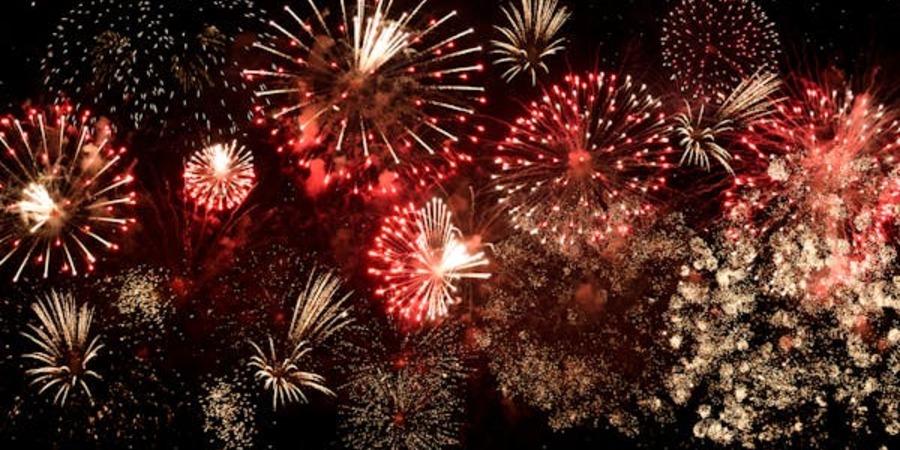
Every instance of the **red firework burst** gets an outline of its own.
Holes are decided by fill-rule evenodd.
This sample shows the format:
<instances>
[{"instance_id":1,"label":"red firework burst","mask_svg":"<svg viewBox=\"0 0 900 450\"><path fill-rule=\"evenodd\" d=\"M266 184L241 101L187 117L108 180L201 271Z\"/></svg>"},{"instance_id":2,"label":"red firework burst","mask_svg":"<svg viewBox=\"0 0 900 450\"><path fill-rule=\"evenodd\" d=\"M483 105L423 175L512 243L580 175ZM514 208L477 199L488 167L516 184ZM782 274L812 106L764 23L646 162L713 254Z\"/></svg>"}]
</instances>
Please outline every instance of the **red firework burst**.
<instances>
[{"instance_id":1,"label":"red firework burst","mask_svg":"<svg viewBox=\"0 0 900 450\"><path fill-rule=\"evenodd\" d=\"M848 276L865 276L876 262L875 257L887 241L890 229L897 219L900 202L900 166L897 155L900 144L900 112L880 104L872 89L856 94L845 83L835 87L816 81L797 79L794 96L778 106L778 115L763 121L745 137L744 142L760 155L757 173L738 176L732 189L726 193L725 211L736 226L732 231L756 237L765 236L771 231L802 227L832 245L829 266L818 275L817 287L838 285Z\"/></svg>"},{"instance_id":2,"label":"red firework burst","mask_svg":"<svg viewBox=\"0 0 900 450\"><path fill-rule=\"evenodd\" d=\"M664 18L662 42L664 61L683 91L693 97L722 100L741 80L748 78L761 69L774 67L776 59L780 53L780 41L774 25L760 7L750 0L684 0Z\"/></svg>"},{"instance_id":3,"label":"red firework burst","mask_svg":"<svg viewBox=\"0 0 900 450\"><path fill-rule=\"evenodd\" d=\"M241 204L255 185L255 178L252 153L242 146L238 147L237 141L227 144L219 144L211 145L194 153L186 164L184 173L185 189L189 197L198 205L208 210L217 211L229 210Z\"/></svg>"},{"instance_id":4,"label":"red firework burst","mask_svg":"<svg viewBox=\"0 0 900 450\"><path fill-rule=\"evenodd\" d=\"M660 101L648 93L646 87L628 76L600 73L591 73L584 76L568 75L562 84L545 89L542 97L528 106L528 115L517 120L500 147L495 161L500 171L494 181L509 210L514 226L541 235L543 240L556 242L566 249L582 242L596 244L612 234L628 235L638 218L647 216L654 209L647 196L659 190L666 184L661 171L673 167L669 160L673 150L668 140L669 131Z\"/></svg>"},{"instance_id":5,"label":"red firework burst","mask_svg":"<svg viewBox=\"0 0 900 450\"><path fill-rule=\"evenodd\" d=\"M459 302L457 284L464 279L487 279L491 275L483 270L488 262L483 252L471 251L458 230L453 224L451 215L445 203L438 199L433 199L421 209L409 205L404 208L396 208L396 214L386 218L373 247L369 252L373 265L368 272L378 279L379 285L376 294L387 299L388 312L418 323L424 320L432 320L447 315L449 306Z\"/></svg>"}]
</instances>

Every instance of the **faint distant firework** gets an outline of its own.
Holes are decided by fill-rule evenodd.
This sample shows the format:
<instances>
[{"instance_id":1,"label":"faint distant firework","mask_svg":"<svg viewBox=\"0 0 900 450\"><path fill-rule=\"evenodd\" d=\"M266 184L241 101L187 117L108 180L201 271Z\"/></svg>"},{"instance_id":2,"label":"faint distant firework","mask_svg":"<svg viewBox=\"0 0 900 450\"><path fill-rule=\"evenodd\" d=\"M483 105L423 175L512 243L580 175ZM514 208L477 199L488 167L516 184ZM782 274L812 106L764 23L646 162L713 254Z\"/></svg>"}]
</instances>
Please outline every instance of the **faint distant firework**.
<instances>
[{"instance_id":1,"label":"faint distant firework","mask_svg":"<svg viewBox=\"0 0 900 450\"><path fill-rule=\"evenodd\" d=\"M100 375L89 367L104 346L92 331L94 309L85 303L79 308L72 294L52 291L45 299L32 304L32 309L37 316L38 324L28 324L28 330L22 334L39 349L23 355L24 359L35 364L26 370L26 374L31 380L31 384L39 386L39 393L50 391L55 392L54 403L64 406L71 393L82 393L90 399L92 395L87 381L101 379Z\"/></svg>"},{"instance_id":2,"label":"faint distant firework","mask_svg":"<svg viewBox=\"0 0 900 450\"><path fill-rule=\"evenodd\" d=\"M254 167L252 153L243 146L239 146L236 140L228 144L214 144L196 151L186 163L184 173L185 187L188 197L198 205L209 211L224 211L231 210L242 204L254 186L256 177Z\"/></svg>"},{"instance_id":3,"label":"faint distant firework","mask_svg":"<svg viewBox=\"0 0 900 450\"><path fill-rule=\"evenodd\" d=\"M255 46L274 61L269 69L243 71L248 78L261 82L256 94L264 103L268 114L283 124L289 139L287 146L299 155L301 167L325 166L325 185L347 180L358 188L374 189L380 176L387 172L396 172L410 185L427 184L429 179L442 179L445 171L468 159L458 148L465 140L474 138L465 134L476 104L484 102L483 88L473 83L472 75L484 69L480 63L472 61L481 51L481 46L468 46L463 42L473 34L472 28L456 31L451 25L455 12L426 21L422 15L433 6L422 0L402 12L390 2L340 1L340 14L321 9L310 1L312 18L305 22L292 8L284 8L294 22L286 26L273 22L274 35Z\"/></svg>"},{"instance_id":4,"label":"faint distant firework","mask_svg":"<svg viewBox=\"0 0 900 450\"><path fill-rule=\"evenodd\" d=\"M201 4L159 0L92 0L79 2L64 16L54 31L43 66L48 86L80 103L90 103L137 129L160 131L196 129L221 132L234 132L241 117L235 114L230 97L239 95L246 89L227 53L235 38L253 18L256 11L250 0L215 0ZM183 112L178 122L170 121L169 114L176 111ZM184 117L192 117L193 123L186 123Z\"/></svg>"},{"instance_id":5,"label":"faint distant firework","mask_svg":"<svg viewBox=\"0 0 900 450\"><path fill-rule=\"evenodd\" d=\"M727 147L736 144L733 140L756 122L774 113L776 104L781 100L774 96L781 86L781 82L777 75L766 73L760 73L742 81L720 105L702 102L696 115L690 102L686 102L686 110L674 116L675 126L674 131L678 145L683 149L680 165L696 165L709 171L711 158L731 174L735 173L731 161L734 157Z\"/></svg>"},{"instance_id":6,"label":"faint distant firework","mask_svg":"<svg viewBox=\"0 0 900 450\"><path fill-rule=\"evenodd\" d=\"M287 353L277 351L274 338L270 336L266 349L251 341L254 352L248 365L255 370L255 379L262 381L264 389L272 391L273 399L273 410L287 403L308 401L304 388L313 389L334 397L334 392L325 386L325 378L317 374L301 370L313 346L317 346L351 322L347 302L352 294L338 295L341 288L340 279L330 271L320 275L312 273L304 290L298 297L286 339Z\"/></svg>"},{"instance_id":7,"label":"faint distant firework","mask_svg":"<svg viewBox=\"0 0 900 450\"><path fill-rule=\"evenodd\" d=\"M240 389L237 385L223 377L208 381L203 387L204 394L200 401L203 412L203 430L210 438L212 442L224 449L243 449L252 447L257 433L255 422L256 418L256 410L251 396Z\"/></svg>"},{"instance_id":8,"label":"faint distant firework","mask_svg":"<svg viewBox=\"0 0 900 450\"><path fill-rule=\"evenodd\" d=\"M112 251L119 248L112 240L115 234L127 232L135 220L127 216L135 200L135 192L124 192L134 179L121 165L126 149L113 147L110 141L112 130L105 121L92 119L87 111L79 117L70 116L71 108L57 106L50 117L32 110L24 123L14 118L0 119L0 144L6 150L0 160L0 200L3 204L0 222L0 265L18 261L12 281L18 281L29 264L42 266L44 279L54 270L71 275L92 271L97 260L96 246Z\"/></svg>"},{"instance_id":9,"label":"faint distant firework","mask_svg":"<svg viewBox=\"0 0 900 450\"><path fill-rule=\"evenodd\" d=\"M482 251L469 249L460 232L454 225L451 214L443 200L433 198L421 210L411 205L396 209L396 214L386 217L372 248L368 252L371 262L369 273L377 279L376 295L386 298L388 311L416 324L446 316L450 306L459 302L458 283L467 279L483 280L491 277L486 267L489 263Z\"/></svg>"},{"instance_id":10,"label":"faint distant firework","mask_svg":"<svg viewBox=\"0 0 900 450\"><path fill-rule=\"evenodd\" d=\"M499 391L510 405L524 404L543 413L551 430L561 431L584 427L611 427L629 436L638 436L675 420L676 409L660 385L673 361L662 327L666 304L658 299L670 292L679 280L679 267L690 261L692 232L679 216L662 219L614 252L593 258L569 258L542 244L536 238L520 232L497 244L494 250L498 270L505 275L487 284L488 293L475 314L474 340L485 356L488 368L497 380Z\"/></svg>"},{"instance_id":11,"label":"faint distant firework","mask_svg":"<svg viewBox=\"0 0 900 450\"><path fill-rule=\"evenodd\" d=\"M493 26L503 38L491 41L494 48L491 53L496 56L494 64L506 68L501 76L509 83L522 72L531 76L532 85L536 84L538 74L550 73L544 59L565 51L565 38L559 37L559 33L572 14L567 7L559 5L557 0L520 0L520 5L516 9L515 0L511 0L507 6L501 7L507 22L501 26L497 25Z\"/></svg>"},{"instance_id":12,"label":"faint distant firework","mask_svg":"<svg viewBox=\"0 0 900 450\"><path fill-rule=\"evenodd\" d=\"M833 84L797 77L791 79L788 97L778 105L776 113L761 121L744 135L744 143L759 155L735 181L735 186L726 193L725 209L733 237L743 235L759 239L775 251L771 263L772 276L792 280L793 289L804 291L810 299L825 295L849 283L861 280L885 267L891 258L883 250L892 237L900 201L900 173L896 153L900 145L900 111L880 103L874 89L855 94L846 83ZM804 261L817 263L805 264L778 256L800 248L804 249Z\"/></svg>"},{"instance_id":13,"label":"faint distant firework","mask_svg":"<svg viewBox=\"0 0 900 450\"><path fill-rule=\"evenodd\" d=\"M673 149L668 139L670 129L660 100L648 93L647 87L629 76L621 77L601 72L566 76L563 83L544 89L541 97L527 105L529 115L517 119L510 129L508 136L500 145L494 161L500 173L494 175L493 183L509 213L515 227L540 236L541 240L568 250L578 248L583 244L596 245L613 236L626 236L644 219L653 214L652 196L666 186L664 171L674 166L669 159Z\"/></svg>"},{"instance_id":14,"label":"faint distant firework","mask_svg":"<svg viewBox=\"0 0 900 450\"><path fill-rule=\"evenodd\" d=\"M342 388L341 397L343 403L339 409L342 440L346 447L359 450L372 448L421 450L445 448L459 446L463 425L461 419L466 409L463 398L466 377L465 356L459 342L459 330L451 326L421 329L404 338L397 353L369 355L380 360L355 364L350 381Z\"/></svg>"},{"instance_id":15,"label":"faint distant firework","mask_svg":"<svg viewBox=\"0 0 900 450\"><path fill-rule=\"evenodd\" d=\"M683 92L692 97L713 101L721 101L743 80L763 69L775 70L780 52L780 41L774 25L760 7L751 0L683 0L664 18L662 43L664 63Z\"/></svg>"}]
</instances>

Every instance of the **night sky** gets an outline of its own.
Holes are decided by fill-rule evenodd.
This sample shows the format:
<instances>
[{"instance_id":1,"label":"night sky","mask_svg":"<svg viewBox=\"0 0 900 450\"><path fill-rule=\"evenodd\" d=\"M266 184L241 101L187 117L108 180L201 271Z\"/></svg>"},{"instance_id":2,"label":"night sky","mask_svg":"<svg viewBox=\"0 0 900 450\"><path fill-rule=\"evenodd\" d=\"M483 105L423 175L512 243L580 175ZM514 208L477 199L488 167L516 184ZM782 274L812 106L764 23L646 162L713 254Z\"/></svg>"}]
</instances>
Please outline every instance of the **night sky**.
<instances>
[{"instance_id":1,"label":"night sky","mask_svg":"<svg viewBox=\"0 0 900 450\"><path fill-rule=\"evenodd\" d=\"M17 284L10 281L15 268L0 262L0 412L0 443L43 448L223 448L204 428L201 398L212 381L247 375L248 340L262 338L267 325L285 329L293 303L312 267L334 268L354 293L355 324L340 334L341 343L317 350L315 366L338 392L337 399L311 392L309 404L294 404L273 413L269 394L253 383L240 386L255 405L253 448L350 448L339 412L352 389L337 389L371 367L359 361L405 355L404 338L409 331L384 312L367 269L366 252L384 217L394 212L394 204L423 203L431 193L467 203L471 192L479 192L477 203L497 204L489 192L491 144L502 141L506 128L539 93L524 75L507 85L486 54L478 57L488 68L477 78L486 88L487 104L472 117L486 129L476 161L439 185L374 200L335 191L312 197L303 189L305 173L291 157L277 153L281 137L247 120L250 100L228 97L228 104L239 108L236 137L253 152L258 182L239 214L202 221L187 220L191 209L181 202L182 165L203 132L189 126L190 107L215 110L217 99L205 98L187 107L176 107L162 120L137 128L115 123L121 143L128 147L138 200L134 230L118 238L119 251L102 257L90 277L53 276L44 281L36 270ZM643 416L636 435L621 432L604 417L556 431L548 422L546 411L502 391L489 356L475 348L474 337L486 327L479 313L495 292L478 284L467 285L463 302L439 325L450 328L462 353L467 375L459 395L462 404L456 448L486 449L653 448L720 448L692 436L696 404L674 412L665 424ZM781 42L781 59L773 64L783 73L817 74L831 67L859 86L877 85L883 102L895 104L900 98L900 0L813 1L803 0L755 0L773 22ZM677 88L662 60L662 19L680 0L559 0L575 12L561 33L568 39L564 53L549 60L550 73L540 80L555 83L565 72L608 71L634 74L669 104L679 105ZM74 292L79 300L94 303L109 353L97 360L104 379L97 382L97 404L77 399L59 408L23 376L26 365L20 358L27 343L20 333L34 316L27 306L53 288ZM80 0L5 0L0 17L0 112L20 117L26 108L53 103L42 62L61 18ZM664 201L670 209L684 213L686 226L707 238L721 213L721 194L732 178L724 172L693 169L673 173ZM116 320L109 298L129 272L155 269L174 310L159 327L133 332ZM851 416L831 410L826 417L810 419L835 432L819 440L800 437L763 448L898 448L900 442L874 425L859 433L846 426ZM241 18L243 32L231 42L226 56L235 62L230 77L259 58L247 47L257 34L271 33L267 18L285 19L282 0L254 0L257 19ZM502 20L499 1L431 0L428 6L440 10L458 9L461 23L473 26L479 42L496 36L492 27ZM639 341L643 334L624 330L612 338ZM670 270L648 265L641 276L653 277ZM305 16L309 13L306 0L294 0L292 6ZM533 262L551 261L553 256L536 251ZM511 271L493 277L503 282L517 278ZM632 367L631 355L611 364ZM410 353L442 350L432 345ZM511 239L508 228L494 237ZM595 255L579 256L593 265ZM316 0L321 4L338 4L337 0ZM189 4L202 4L206 0L182 0ZM559 333L546 326L540 333Z\"/></svg>"}]
</instances>

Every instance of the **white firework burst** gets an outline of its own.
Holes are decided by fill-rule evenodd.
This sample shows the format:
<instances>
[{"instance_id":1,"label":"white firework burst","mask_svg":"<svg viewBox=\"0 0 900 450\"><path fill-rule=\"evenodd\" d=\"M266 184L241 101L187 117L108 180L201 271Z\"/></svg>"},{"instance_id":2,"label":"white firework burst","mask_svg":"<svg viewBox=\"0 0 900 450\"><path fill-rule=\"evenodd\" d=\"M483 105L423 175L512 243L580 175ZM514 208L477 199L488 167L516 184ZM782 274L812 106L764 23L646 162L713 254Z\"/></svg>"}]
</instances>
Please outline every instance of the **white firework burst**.
<instances>
[{"instance_id":1,"label":"white firework burst","mask_svg":"<svg viewBox=\"0 0 900 450\"><path fill-rule=\"evenodd\" d=\"M558 36L562 28L571 16L571 12L565 7L559 5L557 0L521 0L518 9L513 1L502 9L507 21L504 26L497 25L493 27L502 35L502 39L490 41L495 48L490 52L497 56L494 65L507 67L502 76L508 83L522 72L531 75L532 85L536 84L538 72L549 73L549 69L543 60L565 50L566 39Z\"/></svg>"},{"instance_id":2,"label":"white firework burst","mask_svg":"<svg viewBox=\"0 0 900 450\"><path fill-rule=\"evenodd\" d=\"M28 324L28 332L22 333L26 338L38 346L38 350L23 355L23 358L36 362L37 366L26 370L26 375L31 378L31 384L40 386L39 394L55 389L54 402L63 406L73 390L81 390L89 399L92 395L87 383L88 379L101 379L100 375L88 367L90 362L96 358L103 347L98 336L92 336L91 330L94 309L83 303L79 309L71 293L62 294L52 291L44 300L32 304L32 309L37 316L39 324Z\"/></svg>"}]
</instances>

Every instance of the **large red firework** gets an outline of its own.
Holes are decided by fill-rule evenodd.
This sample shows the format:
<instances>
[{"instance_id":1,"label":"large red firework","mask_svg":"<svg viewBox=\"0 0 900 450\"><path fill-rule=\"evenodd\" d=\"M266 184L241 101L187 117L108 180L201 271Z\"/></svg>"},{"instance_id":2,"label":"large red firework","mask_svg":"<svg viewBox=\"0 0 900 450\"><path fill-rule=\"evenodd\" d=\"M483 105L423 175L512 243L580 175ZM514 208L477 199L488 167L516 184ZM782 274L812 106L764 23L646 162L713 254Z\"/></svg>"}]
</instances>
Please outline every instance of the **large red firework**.
<instances>
[{"instance_id":1,"label":"large red firework","mask_svg":"<svg viewBox=\"0 0 900 450\"><path fill-rule=\"evenodd\" d=\"M647 87L630 77L604 73L590 73L586 75L567 75L562 84L545 89L540 99L528 104L528 115L517 120L500 146L495 162L499 169L494 182L509 210L514 226L541 235L542 240L558 243L564 250L584 243L597 244L612 234L628 235L639 218L649 215L654 208L648 197L666 185L661 171L672 167L667 121L660 100L649 94Z\"/></svg>"}]
</instances>

